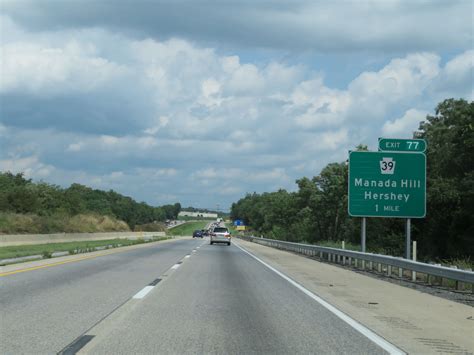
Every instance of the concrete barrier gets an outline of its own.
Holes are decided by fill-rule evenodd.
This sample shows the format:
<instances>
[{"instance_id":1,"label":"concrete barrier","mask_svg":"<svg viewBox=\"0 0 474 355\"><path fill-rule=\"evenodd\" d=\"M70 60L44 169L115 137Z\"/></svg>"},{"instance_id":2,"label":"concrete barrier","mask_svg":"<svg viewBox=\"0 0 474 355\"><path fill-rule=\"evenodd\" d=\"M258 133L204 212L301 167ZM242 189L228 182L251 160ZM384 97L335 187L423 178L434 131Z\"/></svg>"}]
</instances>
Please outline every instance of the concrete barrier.
<instances>
[{"instance_id":1,"label":"concrete barrier","mask_svg":"<svg viewBox=\"0 0 474 355\"><path fill-rule=\"evenodd\" d=\"M106 240L109 239L127 239L150 238L154 236L165 236L165 232L107 232L105 233L66 233L44 234L30 234L8 235L0 235L0 247L7 246L18 245L39 244L56 243L80 241Z\"/></svg>"}]
</instances>

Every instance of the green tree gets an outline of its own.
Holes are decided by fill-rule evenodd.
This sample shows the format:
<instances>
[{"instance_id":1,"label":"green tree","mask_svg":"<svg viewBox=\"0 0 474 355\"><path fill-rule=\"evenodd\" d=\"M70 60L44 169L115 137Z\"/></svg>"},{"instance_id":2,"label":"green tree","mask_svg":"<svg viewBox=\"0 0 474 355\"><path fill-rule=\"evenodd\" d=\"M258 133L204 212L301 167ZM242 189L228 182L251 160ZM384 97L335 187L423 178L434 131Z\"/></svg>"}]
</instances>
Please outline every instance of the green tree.
<instances>
[{"instance_id":1,"label":"green tree","mask_svg":"<svg viewBox=\"0 0 474 355\"><path fill-rule=\"evenodd\" d=\"M438 105L433 116L429 115L426 120L420 124L420 129L428 144L427 151L428 170L427 175L427 192L428 208L426 220L420 221L417 225L422 242L420 246L426 254L441 257L440 258L474 256L474 102L469 103L462 99L448 99Z\"/></svg>"}]
</instances>

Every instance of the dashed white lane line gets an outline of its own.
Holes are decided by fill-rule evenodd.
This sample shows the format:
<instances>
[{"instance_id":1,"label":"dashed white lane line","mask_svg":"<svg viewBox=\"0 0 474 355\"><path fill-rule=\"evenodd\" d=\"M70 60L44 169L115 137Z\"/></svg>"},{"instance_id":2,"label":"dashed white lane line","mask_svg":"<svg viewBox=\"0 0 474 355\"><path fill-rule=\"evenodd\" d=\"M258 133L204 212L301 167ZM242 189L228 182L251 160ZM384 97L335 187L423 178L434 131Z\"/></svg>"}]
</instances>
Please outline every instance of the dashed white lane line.
<instances>
[{"instance_id":1,"label":"dashed white lane line","mask_svg":"<svg viewBox=\"0 0 474 355\"><path fill-rule=\"evenodd\" d=\"M145 287L132 297L134 299L142 299L156 286L147 286ZM178 269L181 265L182 264L174 264L170 269L174 270ZM186 259L192 257L189 254L184 257ZM196 252L196 250L193 250L193 252Z\"/></svg>"},{"instance_id":2,"label":"dashed white lane line","mask_svg":"<svg viewBox=\"0 0 474 355\"><path fill-rule=\"evenodd\" d=\"M399 355L406 354L405 352L383 338L352 318L318 296L297 282L282 273L236 243L233 243L241 250L259 262L297 288L342 320L350 326L386 351L390 354L395 354Z\"/></svg>"},{"instance_id":3,"label":"dashed white lane line","mask_svg":"<svg viewBox=\"0 0 474 355\"><path fill-rule=\"evenodd\" d=\"M143 289L133 296L133 299L141 299L145 297L154 287L155 286L147 286L143 288Z\"/></svg>"}]
</instances>

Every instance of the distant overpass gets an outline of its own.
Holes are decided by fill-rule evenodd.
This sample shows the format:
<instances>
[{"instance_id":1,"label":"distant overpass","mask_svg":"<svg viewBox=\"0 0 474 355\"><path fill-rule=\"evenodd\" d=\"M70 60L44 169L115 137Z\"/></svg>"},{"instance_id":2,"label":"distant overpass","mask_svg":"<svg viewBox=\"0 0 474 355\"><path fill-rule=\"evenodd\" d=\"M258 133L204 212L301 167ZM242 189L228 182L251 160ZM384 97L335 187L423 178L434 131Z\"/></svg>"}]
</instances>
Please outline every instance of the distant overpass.
<instances>
[{"instance_id":1,"label":"distant overpass","mask_svg":"<svg viewBox=\"0 0 474 355\"><path fill-rule=\"evenodd\" d=\"M193 217L200 218L198 217L205 218L217 218L219 214L215 213L198 212L194 212L182 211L180 213L179 211L178 217Z\"/></svg>"}]
</instances>

